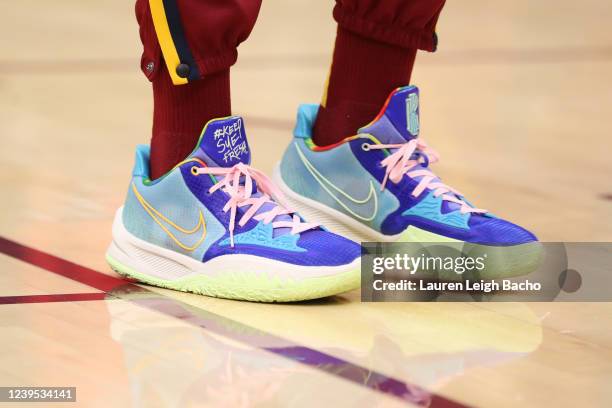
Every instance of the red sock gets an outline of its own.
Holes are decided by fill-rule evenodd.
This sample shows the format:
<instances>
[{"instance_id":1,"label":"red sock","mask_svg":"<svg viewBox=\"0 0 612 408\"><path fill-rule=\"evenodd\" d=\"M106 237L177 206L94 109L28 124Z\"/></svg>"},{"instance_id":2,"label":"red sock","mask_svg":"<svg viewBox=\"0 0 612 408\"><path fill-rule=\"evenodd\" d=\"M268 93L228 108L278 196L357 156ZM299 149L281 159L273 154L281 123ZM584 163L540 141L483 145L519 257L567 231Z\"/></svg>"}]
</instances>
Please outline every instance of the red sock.
<instances>
[{"instance_id":1,"label":"red sock","mask_svg":"<svg viewBox=\"0 0 612 408\"><path fill-rule=\"evenodd\" d=\"M400 86L408 85L417 50L391 45L363 37L338 27L332 63L326 92L313 129L313 141L320 146L330 145L356 133L358 129L371 121L379 111L391 91Z\"/></svg>"},{"instance_id":2,"label":"red sock","mask_svg":"<svg viewBox=\"0 0 612 408\"><path fill-rule=\"evenodd\" d=\"M155 179L163 175L184 159L194 149L204 125L211 119L219 117L229 116L231 112L229 68L225 70L208 75L203 79L191 82L185 85L173 85L165 67L159 73L153 82L154 104L153 131L151 142L150 173L151 179Z\"/></svg>"}]
</instances>

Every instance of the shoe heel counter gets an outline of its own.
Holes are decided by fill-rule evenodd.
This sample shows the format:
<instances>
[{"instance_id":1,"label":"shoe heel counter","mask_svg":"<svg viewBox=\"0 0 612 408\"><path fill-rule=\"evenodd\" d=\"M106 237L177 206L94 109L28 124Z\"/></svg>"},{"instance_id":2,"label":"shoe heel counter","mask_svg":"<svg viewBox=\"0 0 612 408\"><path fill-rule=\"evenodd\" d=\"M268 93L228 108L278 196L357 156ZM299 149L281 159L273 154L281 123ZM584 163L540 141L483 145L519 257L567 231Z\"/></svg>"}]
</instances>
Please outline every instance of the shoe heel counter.
<instances>
[{"instance_id":1,"label":"shoe heel counter","mask_svg":"<svg viewBox=\"0 0 612 408\"><path fill-rule=\"evenodd\" d=\"M137 145L135 155L135 159L134 166L132 172L132 177L141 177L145 180L149 179L149 169L150 147L147 145Z\"/></svg>"},{"instance_id":2,"label":"shoe heel counter","mask_svg":"<svg viewBox=\"0 0 612 408\"><path fill-rule=\"evenodd\" d=\"M139 230L135 226L139 224L144 220L138 220L142 215L140 209L140 205L134 193L134 184L136 183L140 184L149 180L149 161L150 147L146 145L138 145L135 154L135 160L132 172L132 177L128 187L124 204L124 208L122 212L122 218L123 224L128 231L134 234Z\"/></svg>"},{"instance_id":3,"label":"shoe heel counter","mask_svg":"<svg viewBox=\"0 0 612 408\"><path fill-rule=\"evenodd\" d=\"M285 150L280 163L280 173L283 180L289 187L295 190L301 190L296 182L297 178L291 175L299 175L304 169L299 167L299 158L296 153L296 143L300 144L312 137L312 129L318 113L319 104L300 104L297 111L296 122L293 132L293 137Z\"/></svg>"},{"instance_id":4,"label":"shoe heel counter","mask_svg":"<svg viewBox=\"0 0 612 408\"><path fill-rule=\"evenodd\" d=\"M298 108L296 122L293 132L293 137L298 138L307 139L312 137L313 126L316 119L318 113L319 105L317 104L301 104Z\"/></svg>"},{"instance_id":5,"label":"shoe heel counter","mask_svg":"<svg viewBox=\"0 0 612 408\"><path fill-rule=\"evenodd\" d=\"M289 176L295 173L300 170L296 168L297 163L296 160L295 146L294 145L297 141L294 139L292 139L286 148L281 159L280 166L280 175L284 183L294 190L295 186L293 182L294 177Z\"/></svg>"},{"instance_id":6,"label":"shoe heel counter","mask_svg":"<svg viewBox=\"0 0 612 408\"><path fill-rule=\"evenodd\" d=\"M134 178L133 177L129 184L127 191L122 213L122 221L124 226L129 232L133 234L135 233L134 222L137 217L140 217L140 212L138 207L138 203L134 194L133 191Z\"/></svg>"}]
</instances>

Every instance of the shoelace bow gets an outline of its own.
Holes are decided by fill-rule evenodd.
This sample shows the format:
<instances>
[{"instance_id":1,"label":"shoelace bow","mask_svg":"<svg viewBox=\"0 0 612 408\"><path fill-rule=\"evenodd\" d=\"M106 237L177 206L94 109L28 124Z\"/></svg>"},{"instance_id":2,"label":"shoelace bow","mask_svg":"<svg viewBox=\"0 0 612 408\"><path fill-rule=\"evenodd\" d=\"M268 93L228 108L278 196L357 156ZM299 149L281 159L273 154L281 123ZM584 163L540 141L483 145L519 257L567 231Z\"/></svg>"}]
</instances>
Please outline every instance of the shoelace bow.
<instances>
[{"instance_id":1,"label":"shoelace bow","mask_svg":"<svg viewBox=\"0 0 612 408\"><path fill-rule=\"evenodd\" d=\"M459 204L461 213L486 213L487 210L475 208L458 197L464 197L459 191L439 181L433 181L438 178L434 173L425 168L420 168L412 169L419 165L419 157L424 155L428 163L434 163L439 161L439 155L434 149L430 148L424 140L420 139L413 139L408 142L401 144L368 144L369 150L384 149L398 149L380 162L386 170L385 176L380 189L384 190L386 184L389 179L395 183L399 183L405 174L412 178L422 177L418 184L412 192L413 197L418 197L428 188L432 190L435 197L442 196L442 200ZM414 153L418 153L417 159L413 158Z\"/></svg>"},{"instance_id":2,"label":"shoelace bow","mask_svg":"<svg viewBox=\"0 0 612 408\"><path fill-rule=\"evenodd\" d=\"M272 228L291 228L290 234L297 234L318 227L320 224L303 222L294 211L271 198L274 197L279 200L283 200L284 196L281 192L264 173L240 162L239 164L229 168L215 167L197 167L194 173L199 174L207 174L224 177L210 188L208 192L212 193L222 188L230 197L223 209L224 212L230 211L230 217L229 230L231 247L234 247L234 231L237 208L249 207L238 222L239 226L243 226L252 218L265 224L272 223ZM256 214L259 209L268 203L274 204L272 208L268 211ZM278 215L292 215L292 220L273 221ZM253 188L254 181L261 195L257 197L252 196ZM244 176L244 183L240 182Z\"/></svg>"}]
</instances>

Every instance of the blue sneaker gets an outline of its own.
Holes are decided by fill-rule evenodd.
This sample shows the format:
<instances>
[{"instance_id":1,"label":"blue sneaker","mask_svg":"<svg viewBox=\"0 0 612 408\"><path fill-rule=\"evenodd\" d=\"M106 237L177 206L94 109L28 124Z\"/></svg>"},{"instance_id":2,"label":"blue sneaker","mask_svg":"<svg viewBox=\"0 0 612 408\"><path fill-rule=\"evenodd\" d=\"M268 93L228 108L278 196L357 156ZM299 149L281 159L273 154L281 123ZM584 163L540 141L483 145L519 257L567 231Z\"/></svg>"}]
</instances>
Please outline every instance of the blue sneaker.
<instances>
[{"instance_id":1,"label":"blue sneaker","mask_svg":"<svg viewBox=\"0 0 612 408\"><path fill-rule=\"evenodd\" d=\"M193 153L164 176L150 182L148 168L149 146L138 146L136 154L136 162L124 206L117 211L113 226L113 240L105 256L111 267L120 274L152 285L218 297L266 302L306 300L333 295L360 287L360 248L357 244L305 221L271 197L281 194L265 175L249 166L251 156L241 117L231 117L209 121L205 127Z\"/></svg>"},{"instance_id":2,"label":"blue sneaker","mask_svg":"<svg viewBox=\"0 0 612 408\"><path fill-rule=\"evenodd\" d=\"M484 209L476 208L465 199L461 193L443 183L430 169L430 164L438 160L437 154L419 137L419 91L414 85L393 90L380 112L372 122L358 130L357 134L331 146L319 147L312 142L312 129L319 105L300 105L298 112L294 136L274 174L273 178L295 208L309 221L320 222L332 231L357 241L394 242L453 242L492 251L502 249L506 265L510 254L512 267L508 275L523 274L527 269L515 265L517 257L532 254L531 261L538 262L540 247L536 237L524 228L494 216Z\"/></svg>"}]
</instances>

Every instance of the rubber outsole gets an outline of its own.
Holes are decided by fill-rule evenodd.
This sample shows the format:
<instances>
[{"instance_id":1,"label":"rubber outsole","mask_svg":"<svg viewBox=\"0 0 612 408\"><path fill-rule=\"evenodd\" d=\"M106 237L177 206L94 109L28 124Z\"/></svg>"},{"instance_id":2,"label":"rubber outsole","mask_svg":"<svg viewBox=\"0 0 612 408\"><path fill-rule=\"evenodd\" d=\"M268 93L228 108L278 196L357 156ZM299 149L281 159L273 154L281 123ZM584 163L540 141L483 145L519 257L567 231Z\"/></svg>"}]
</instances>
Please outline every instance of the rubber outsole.
<instances>
[{"instance_id":1,"label":"rubber outsole","mask_svg":"<svg viewBox=\"0 0 612 408\"><path fill-rule=\"evenodd\" d=\"M172 280L166 280L149 276L145 274L138 272L114 259L111 255L107 254L106 259L112 269L121 276L133 279L139 282L155 286L214 297L259 302L294 302L321 298L339 294L359 288L360 284L360 272L359 268L335 275L309 278L298 281L261 275L257 276L246 272L224 272L222 276L214 277L203 275L189 276Z\"/></svg>"},{"instance_id":2,"label":"rubber outsole","mask_svg":"<svg viewBox=\"0 0 612 408\"><path fill-rule=\"evenodd\" d=\"M145 284L181 291L222 298L263 302L287 302L308 300L335 295L359 288L361 278L359 257L349 264L337 266L311 266L295 265L252 255L226 255L203 262L184 254L145 241L131 234L123 224L122 207L116 213L113 225L113 239L106 253L106 259L111 268L119 274Z\"/></svg>"}]
</instances>

